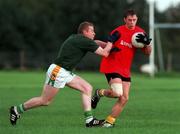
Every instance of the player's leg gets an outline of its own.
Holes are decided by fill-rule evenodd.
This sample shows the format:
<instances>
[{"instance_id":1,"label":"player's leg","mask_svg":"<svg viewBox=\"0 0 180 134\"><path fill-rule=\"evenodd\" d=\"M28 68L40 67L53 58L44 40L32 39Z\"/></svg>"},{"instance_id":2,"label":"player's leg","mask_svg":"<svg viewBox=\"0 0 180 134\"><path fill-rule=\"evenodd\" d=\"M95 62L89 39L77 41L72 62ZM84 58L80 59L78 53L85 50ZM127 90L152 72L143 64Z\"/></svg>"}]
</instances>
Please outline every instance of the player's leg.
<instances>
[{"instance_id":1,"label":"player's leg","mask_svg":"<svg viewBox=\"0 0 180 134\"><path fill-rule=\"evenodd\" d=\"M42 93L41 96L35 97L34 97L30 99L24 103L17 106L12 106L10 109L10 121L12 125L16 125L16 120L20 118L20 114L23 113L23 112L36 107L45 106L49 105L52 100L59 90L59 89L53 87L49 85L45 85Z\"/></svg>"},{"instance_id":2,"label":"player's leg","mask_svg":"<svg viewBox=\"0 0 180 134\"><path fill-rule=\"evenodd\" d=\"M128 100L129 96L130 86L130 82L124 82L124 80L122 84L123 86L123 95L119 97L117 101L114 105L112 109L111 114L107 117L105 122L103 126L104 127L112 127L114 125L116 118L120 115L124 108Z\"/></svg>"},{"instance_id":3,"label":"player's leg","mask_svg":"<svg viewBox=\"0 0 180 134\"><path fill-rule=\"evenodd\" d=\"M91 100L92 86L86 81L80 77L79 76L75 76L72 81L71 81L66 85L72 88L80 91L82 96L82 103L84 111L85 119L86 127L91 127L101 125L102 121L103 122L102 120L98 120L95 118L93 116L91 108Z\"/></svg>"},{"instance_id":4,"label":"player's leg","mask_svg":"<svg viewBox=\"0 0 180 134\"><path fill-rule=\"evenodd\" d=\"M12 125L15 125L17 120L18 119L20 118L20 114L29 109L41 106L47 106L52 100L59 90L58 88L62 87L66 84L63 83L63 85L59 85L59 79L61 78L57 78L61 75L59 74L61 69L58 65L52 64L49 68L47 72L45 85L44 86L41 96L35 97L34 97L31 99L30 99L24 103L17 106L12 106L10 109L10 121Z\"/></svg>"},{"instance_id":5,"label":"player's leg","mask_svg":"<svg viewBox=\"0 0 180 134\"><path fill-rule=\"evenodd\" d=\"M96 89L93 96L92 95L91 102L91 106L94 110L97 106L97 105L101 98L102 97L104 96L110 98L117 98L117 94L115 94L115 92L111 89Z\"/></svg>"},{"instance_id":6,"label":"player's leg","mask_svg":"<svg viewBox=\"0 0 180 134\"><path fill-rule=\"evenodd\" d=\"M88 111L91 110L90 103L91 103L90 100L92 90L92 86L87 82L85 80L78 76L76 76L71 82L67 83L67 86L72 88L76 90L79 90L82 94L83 106L84 110Z\"/></svg>"},{"instance_id":7,"label":"player's leg","mask_svg":"<svg viewBox=\"0 0 180 134\"><path fill-rule=\"evenodd\" d=\"M101 96L105 96L109 98L116 98L120 97L123 93L123 89L122 82L121 78L114 78L109 81L110 89L100 89L99 92L100 97Z\"/></svg>"},{"instance_id":8,"label":"player's leg","mask_svg":"<svg viewBox=\"0 0 180 134\"><path fill-rule=\"evenodd\" d=\"M47 106L51 103L53 99L60 89L53 87L49 85L45 85L42 93L41 96L37 97L35 97L25 102L23 105L25 111L29 109L30 109L41 106Z\"/></svg>"},{"instance_id":9,"label":"player's leg","mask_svg":"<svg viewBox=\"0 0 180 134\"><path fill-rule=\"evenodd\" d=\"M122 83L121 76L118 74L106 74L106 77L110 86L110 89L96 89L94 94L91 100L91 105L94 110L96 108L99 101L101 97L106 96L104 97L113 98L117 98L123 94Z\"/></svg>"}]
</instances>

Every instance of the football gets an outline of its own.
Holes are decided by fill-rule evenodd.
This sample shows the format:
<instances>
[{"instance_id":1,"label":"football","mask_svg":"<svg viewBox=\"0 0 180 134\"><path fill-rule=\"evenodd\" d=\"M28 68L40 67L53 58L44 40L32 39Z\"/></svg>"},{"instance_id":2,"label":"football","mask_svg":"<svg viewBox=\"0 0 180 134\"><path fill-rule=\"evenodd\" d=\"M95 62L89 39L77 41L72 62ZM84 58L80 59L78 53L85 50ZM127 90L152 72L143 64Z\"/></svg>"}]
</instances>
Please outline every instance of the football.
<instances>
[{"instance_id":1,"label":"football","mask_svg":"<svg viewBox=\"0 0 180 134\"><path fill-rule=\"evenodd\" d=\"M137 32L133 34L131 39L132 43L133 46L137 48L143 48L144 46L144 44L136 41L138 33L139 34L145 34L142 32Z\"/></svg>"}]
</instances>

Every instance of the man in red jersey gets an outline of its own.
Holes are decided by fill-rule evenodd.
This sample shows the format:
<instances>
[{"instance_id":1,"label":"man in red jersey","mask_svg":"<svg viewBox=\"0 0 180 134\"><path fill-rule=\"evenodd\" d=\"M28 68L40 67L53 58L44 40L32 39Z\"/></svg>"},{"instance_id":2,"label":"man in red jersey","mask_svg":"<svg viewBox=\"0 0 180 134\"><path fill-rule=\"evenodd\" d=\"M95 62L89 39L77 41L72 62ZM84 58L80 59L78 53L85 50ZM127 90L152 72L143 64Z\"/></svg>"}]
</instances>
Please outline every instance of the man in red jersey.
<instances>
[{"instance_id":1,"label":"man in red jersey","mask_svg":"<svg viewBox=\"0 0 180 134\"><path fill-rule=\"evenodd\" d=\"M103 125L103 127L113 127L116 119L120 114L128 101L131 82L131 77L130 70L133 58L135 54L137 48L135 48L132 44L131 39L133 34L137 32L144 32L144 30L136 25L138 18L134 10L127 10L124 15L124 19L125 25L120 26L114 29L111 33L111 35L120 37L114 44L110 54L108 57L104 57L101 62L100 68L100 72L104 73L110 86L110 89L98 89L96 90L94 95L91 100L92 102L91 106L95 109L100 99L100 97L105 96L111 98L118 98L116 103L114 105L111 112L107 117ZM150 55L151 51L151 44L150 46L151 39L146 35L148 34L139 34L138 37L137 41L143 43L145 47L141 48L145 55Z\"/></svg>"}]
</instances>

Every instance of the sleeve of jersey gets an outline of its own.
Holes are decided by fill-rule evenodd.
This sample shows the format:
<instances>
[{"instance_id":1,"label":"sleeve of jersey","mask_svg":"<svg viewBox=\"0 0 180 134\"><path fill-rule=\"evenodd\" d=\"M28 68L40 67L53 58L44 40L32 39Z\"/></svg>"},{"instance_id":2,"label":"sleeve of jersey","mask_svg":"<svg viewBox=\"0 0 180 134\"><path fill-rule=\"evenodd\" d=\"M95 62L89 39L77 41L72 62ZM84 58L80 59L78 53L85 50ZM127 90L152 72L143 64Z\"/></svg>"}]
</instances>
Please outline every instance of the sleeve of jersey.
<instances>
[{"instance_id":1,"label":"sleeve of jersey","mask_svg":"<svg viewBox=\"0 0 180 134\"><path fill-rule=\"evenodd\" d=\"M81 44L81 49L83 49L87 51L94 52L97 50L99 46L92 40L91 39L87 39L87 41L86 39L82 45Z\"/></svg>"}]
</instances>

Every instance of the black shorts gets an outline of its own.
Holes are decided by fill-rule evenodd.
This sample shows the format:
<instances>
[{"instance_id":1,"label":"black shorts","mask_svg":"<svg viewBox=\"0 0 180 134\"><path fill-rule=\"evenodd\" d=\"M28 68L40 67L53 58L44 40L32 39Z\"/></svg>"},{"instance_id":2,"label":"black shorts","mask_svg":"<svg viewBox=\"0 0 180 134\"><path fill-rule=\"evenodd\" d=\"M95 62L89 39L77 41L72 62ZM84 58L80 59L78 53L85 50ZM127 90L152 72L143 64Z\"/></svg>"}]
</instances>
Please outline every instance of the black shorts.
<instances>
[{"instance_id":1,"label":"black shorts","mask_svg":"<svg viewBox=\"0 0 180 134\"><path fill-rule=\"evenodd\" d=\"M129 77L124 77L121 75L117 73L106 73L105 75L108 82L108 84L110 80L116 78L120 78L122 81L131 82L131 78Z\"/></svg>"}]
</instances>

